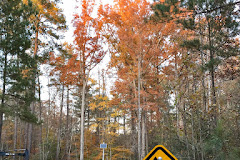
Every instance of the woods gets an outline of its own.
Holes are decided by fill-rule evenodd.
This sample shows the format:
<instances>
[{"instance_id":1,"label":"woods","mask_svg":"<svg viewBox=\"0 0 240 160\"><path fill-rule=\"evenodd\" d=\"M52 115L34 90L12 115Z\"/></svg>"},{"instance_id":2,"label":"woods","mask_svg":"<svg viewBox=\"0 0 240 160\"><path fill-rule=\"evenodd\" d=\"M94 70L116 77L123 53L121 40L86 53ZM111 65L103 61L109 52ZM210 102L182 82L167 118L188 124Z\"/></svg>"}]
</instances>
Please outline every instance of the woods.
<instances>
[{"instance_id":1,"label":"woods","mask_svg":"<svg viewBox=\"0 0 240 160\"><path fill-rule=\"evenodd\" d=\"M240 160L240 52L239 33L240 1L215 0L116 0L110 1L84 0L74 1L76 8L72 13L72 22L68 25L61 0L0 0L0 96L1 100L0 111L0 151L7 151L17 149L28 149L32 160L69 160L73 159L88 160L103 159L100 143L107 143L104 158L111 160L141 160L157 145L162 145L169 149L179 160L207 160L211 159L224 160ZM71 40L63 38L70 32L73 36Z\"/></svg>"}]
</instances>

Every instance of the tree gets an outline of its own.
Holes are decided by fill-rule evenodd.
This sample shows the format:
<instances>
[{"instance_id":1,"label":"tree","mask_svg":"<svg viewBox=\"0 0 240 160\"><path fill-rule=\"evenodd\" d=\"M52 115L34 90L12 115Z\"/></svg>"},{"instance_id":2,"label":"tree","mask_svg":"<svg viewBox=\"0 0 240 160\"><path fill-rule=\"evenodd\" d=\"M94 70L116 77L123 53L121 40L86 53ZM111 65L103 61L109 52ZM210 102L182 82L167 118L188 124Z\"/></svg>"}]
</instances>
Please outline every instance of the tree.
<instances>
[{"instance_id":1,"label":"tree","mask_svg":"<svg viewBox=\"0 0 240 160\"><path fill-rule=\"evenodd\" d=\"M33 11L31 7L31 2L28 6L24 4L19 0L9 2L5 0L1 2L1 8L0 12L1 16L1 52L1 60L3 67L2 73L3 83L3 88L1 98L0 128L0 139L2 133L3 113L12 114L10 113L20 116L21 119L31 122L36 122L36 118L29 111L29 105L32 101L31 97L32 93L25 90L32 88L31 87L32 80L30 76L32 73L31 69L34 64L34 59L26 52L30 48L31 42L31 32L32 27L29 21L29 17L32 15ZM6 98L7 95L17 101L18 106L13 109L7 107L7 103ZM18 103L22 104L24 105L19 105Z\"/></svg>"},{"instance_id":2,"label":"tree","mask_svg":"<svg viewBox=\"0 0 240 160\"><path fill-rule=\"evenodd\" d=\"M176 104L181 107L178 113L182 113L182 125L181 130L177 133L185 134L182 138L188 149L186 154L193 159L197 159L212 156L214 157L218 155L205 153L204 146L204 141L207 142L212 137L216 136L214 132L217 132L219 126L217 126L218 122L223 118L221 111L224 106L216 100L220 100L220 87L222 86L221 79L217 78L216 74L221 67L222 69L221 63L230 58L238 54L239 47L239 43L236 38L238 31L237 17L239 17L239 13L234 11L234 9L239 2L215 1L185 1L181 3L172 1L166 1L163 3L158 3L155 9L158 11L154 14L160 18L164 16L166 21L174 20L182 25L184 30L189 32L189 36L185 38L182 44L183 50L181 58L182 62L180 63L177 72L180 74L175 78L179 78L176 99ZM200 93L202 97L201 100L197 98ZM178 16L184 14L188 12L187 16ZM193 132L199 129L199 133ZM200 148L197 144L196 140L200 144ZM170 13L174 11L174 16ZM192 149L188 146L192 145ZM199 139L195 140L197 136ZM175 7L171 7L172 4Z\"/></svg>"},{"instance_id":3,"label":"tree","mask_svg":"<svg viewBox=\"0 0 240 160\"><path fill-rule=\"evenodd\" d=\"M36 11L29 19L31 23L34 27L34 34L33 38L34 40L32 48L32 53L36 61L33 71L34 71L33 75L32 75L35 80L32 85L32 89L35 96L36 91L36 87L37 79L39 79L40 74L39 67L42 62L49 56L49 52L55 49L56 48L61 48L61 45L58 44L57 39L58 41L61 37L60 31L62 31L67 28L66 27L65 22L66 24L62 11L57 5L60 2L56 0L50 1L52 0L22 0L24 4L28 4L29 3L33 4L32 6ZM32 141L33 128L32 124L28 124L28 145L29 151L31 151ZM31 107L32 113L36 112L36 101L32 102ZM39 106L39 110L41 111L41 103ZM40 138L41 136L41 132L43 131L40 131ZM39 88L39 93L41 93L40 89Z\"/></svg>"},{"instance_id":4,"label":"tree","mask_svg":"<svg viewBox=\"0 0 240 160\"><path fill-rule=\"evenodd\" d=\"M65 153L64 157L66 158L68 157L69 143L69 138L67 135L69 135L69 127L68 129L69 123L69 92L71 85L76 85L77 87L78 78L77 71L76 66L80 66L76 59L76 55L74 56L72 52L72 46L65 43L64 46L65 46L62 51L60 55L56 56L55 55L51 53L49 61L50 66L51 65L52 69L50 73L50 76L52 76L52 85L56 86L56 88L61 88L62 86L61 92L61 97L60 114L58 128L57 140L56 159L59 159L60 155L60 150L61 146L60 142L61 142L61 133L63 126L62 124L63 118L64 94L65 89L66 87L68 91L67 98L67 115L66 120L67 118L66 126L66 130L67 130L66 134L66 139L67 143L66 144Z\"/></svg>"},{"instance_id":5,"label":"tree","mask_svg":"<svg viewBox=\"0 0 240 160\"><path fill-rule=\"evenodd\" d=\"M80 132L81 130L80 147L80 160L84 160L84 120L85 104L86 98L85 100L86 89L89 77L91 71L103 58L105 53L102 47L101 43L105 41L103 39L101 36L102 22L97 18L93 18L94 2L96 1L92 1L82 0L80 5L81 9L81 10L80 14L75 14L73 23L74 23L75 28L74 33L75 40L74 41L76 48L77 57L80 62L80 63L78 74L79 78L80 76L80 81L78 84L81 89L81 127Z\"/></svg>"},{"instance_id":6,"label":"tree","mask_svg":"<svg viewBox=\"0 0 240 160\"><path fill-rule=\"evenodd\" d=\"M217 122L217 113L218 115L217 102L216 87L215 76L218 65L221 63L221 59L225 59L229 57L239 55L239 45L235 38L239 32L239 24L236 19L239 17L239 13L235 11L236 5L240 3L239 1L235 2L223 0L217 2L215 1L191 1L186 1L181 4L177 2L166 1L157 5L156 9L160 11L164 15L168 15L171 10L170 6L174 4L175 13L182 13L181 7L176 7L181 5L186 7L191 14L187 17L180 17L182 16L172 17L170 15L170 19L174 19L182 24L184 28L190 30L194 32L194 37L192 37L183 44L186 48L198 50L202 54L208 55L208 59L206 63L204 61L202 67L210 72L211 88L211 98L210 103L212 115L212 126L216 126Z\"/></svg>"},{"instance_id":7,"label":"tree","mask_svg":"<svg viewBox=\"0 0 240 160\"><path fill-rule=\"evenodd\" d=\"M171 59L176 53L177 47L173 46L175 45L174 39L175 35L180 33L177 29L177 25L173 21L166 23L158 23L152 16L151 4L146 1L117 1L114 7L108 15L109 19L107 22L114 26L110 35L108 38L111 47L111 59L110 66L117 70L118 79L115 84L114 91L115 100L122 107L132 110L132 132L134 132L135 125L134 124L135 119L137 119L137 128L138 148L137 155L138 159L143 159L148 149L147 138L147 133L146 129L148 116L147 116L149 112L158 114L164 108L167 103L164 103L165 98L158 98L161 97L165 97L164 89L163 88L164 84L160 83L169 77L163 75L171 69L171 66L166 68L164 63L168 62L171 63ZM165 39L169 38L172 40L169 44ZM134 115L137 109L137 118ZM132 143L135 145L136 141Z\"/></svg>"}]
</instances>

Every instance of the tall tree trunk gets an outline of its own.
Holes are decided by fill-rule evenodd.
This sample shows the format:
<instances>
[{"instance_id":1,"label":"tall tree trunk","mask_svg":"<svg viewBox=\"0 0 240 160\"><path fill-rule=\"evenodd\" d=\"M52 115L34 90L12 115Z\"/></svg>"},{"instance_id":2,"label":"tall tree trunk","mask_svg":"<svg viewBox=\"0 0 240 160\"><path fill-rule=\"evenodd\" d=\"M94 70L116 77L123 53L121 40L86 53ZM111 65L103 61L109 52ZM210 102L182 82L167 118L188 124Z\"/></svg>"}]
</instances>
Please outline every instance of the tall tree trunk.
<instances>
[{"instance_id":1,"label":"tall tree trunk","mask_svg":"<svg viewBox=\"0 0 240 160\"><path fill-rule=\"evenodd\" d=\"M216 101L217 103L216 97L215 80L215 71L214 58L214 54L212 40L211 36L212 32L211 25L211 20L208 19L207 21L208 23L208 39L209 43L210 59L210 63L211 63L210 67L210 71L211 87L211 96L212 102L212 106L211 110L212 108L213 122L213 127L216 127L217 123L217 106Z\"/></svg>"},{"instance_id":2,"label":"tall tree trunk","mask_svg":"<svg viewBox=\"0 0 240 160\"><path fill-rule=\"evenodd\" d=\"M207 111L207 100L206 93L205 78L205 72L203 72L202 75L201 81L203 89L202 88L203 92L202 94L203 108L203 113ZM205 64L202 49L201 51L201 64L203 68ZM201 45L202 43L202 37L201 39Z\"/></svg>"},{"instance_id":3,"label":"tall tree trunk","mask_svg":"<svg viewBox=\"0 0 240 160\"><path fill-rule=\"evenodd\" d=\"M18 126L17 128L18 124L18 120L17 115L15 115L14 120L14 144L13 148L14 150L17 149L17 141L18 135L17 137L18 133ZM16 158L18 157L14 156L14 160L18 159Z\"/></svg>"},{"instance_id":4,"label":"tall tree trunk","mask_svg":"<svg viewBox=\"0 0 240 160\"><path fill-rule=\"evenodd\" d=\"M196 152L195 144L195 140L194 133L195 135L194 126L194 119L193 115L194 117L194 112L192 108L191 115L192 113L191 118L191 124L192 138L192 148L193 156L193 160L196 160L196 153L195 150Z\"/></svg>"},{"instance_id":5,"label":"tall tree trunk","mask_svg":"<svg viewBox=\"0 0 240 160\"><path fill-rule=\"evenodd\" d=\"M49 141L49 120L51 105L51 95L50 82L48 77L48 98L49 96L48 101L47 113L46 122L46 134L45 136L46 142L47 145ZM44 146L46 145L43 145L43 160L47 159L48 155L48 152L44 152L48 150L49 149Z\"/></svg>"},{"instance_id":6,"label":"tall tree trunk","mask_svg":"<svg viewBox=\"0 0 240 160\"><path fill-rule=\"evenodd\" d=\"M25 122L24 125L24 148L28 149L27 148L28 142L28 133L29 123Z\"/></svg>"},{"instance_id":7,"label":"tall tree trunk","mask_svg":"<svg viewBox=\"0 0 240 160\"><path fill-rule=\"evenodd\" d=\"M142 110L140 100L141 96L140 98L141 86L141 58L139 54L138 61L138 98L137 103L138 101L137 105L138 103L138 159L140 160L142 156L141 155L141 134L142 136L141 131L141 122Z\"/></svg>"},{"instance_id":8,"label":"tall tree trunk","mask_svg":"<svg viewBox=\"0 0 240 160\"><path fill-rule=\"evenodd\" d=\"M202 112L204 118L206 111L207 113L207 98L206 93L205 76L205 72L202 73L201 82L203 90L202 97L203 105ZM202 113L200 112L201 113L197 113L198 120L199 126L199 142L200 146L201 160L204 160L203 143L202 140L202 126L201 121L202 123L202 118L200 114ZM202 50L202 48L200 49L201 59L201 64L203 68L205 64L204 58L204 54ZM203 43L203 42L201 26L200 27L200 44L202 47Z\"/></svg>"},{"instance_id":9,"label":"tall tree trunk","mask_svg":"<svg viewBox=\"0 0 240 160\"><path fill-rule=\"evenodd\" d=\"M179 78L180 80L179 76L178 67L178 58L177 53L175 53L174 58L174 72L175 70L174 75L176 80L174 84L175 88L176 88L174 92L175 96L176 110L176 128L178 137L180 137L180 130L182 127L182 116L180 110L181 112L181 100L180 96L178 99L178 95L180 90L181 85L179 84L178 83Z\"/></svg>"},{"instance_id":10,"label":"tall tree trunk","mask_svg":"<svg viewBox=\"0 0 240 160\"><path fill-rule=\"evenodd\" d=\"M20 128L20 136L21 140L19 142L19 146L20 148L24 148L24 141L23 143L24 137L24 125L25 127L24 122L19 121L21 122L19 122Z\"/></svg>"},{"instance_id":11,"label":"tall tree trunk","mask_svg":"<svg viewBox=\"0 0 240 160\"><path fill-rule=\"evenodd\" d=\"M32 147L32 140L33 128L33 124L31 123L29 123L28 132L28 139L27 150L28 148L30 154ZM34 57L36 60L36 56L38 51L38 43L39 25L37 22L36 27L35 39L34 46ZM37 67L37 63L35 63L34 66L33 71L34 69L33 73L32 88L32 92L35 98L35 91L36 87L35 84ZM34 114L35 112L35 107L36 103L35 100L33 100L30 105L31 112Z\"/></svg>"},{"instance_id":12,"label":"tall tree trunk","mask_svg":"<svg viewBox=\"0 0 240 160\"><path fill-rule=\"evenodd\" d=\"M124 111L123 118L123 133L125 137L126 134L126 115Z\"/></svg>"},{"instance_id":13,"label":"tall tree trunk","mask_svg":"<svg viewBox=\"0 0 240 160\"><path fill-rule=\"evenodd\" d=\"M146 153L149 153L149 148L148 150L149 146L149 141L148 136L148 132L147 121L148 123L147 118L144 119L146 120L145 123L146 136L145 140L146 138Z\"/></svg>"},{"instance_id":14,"label":"tall tree trunk","mask_svg":"<svg viewBox=\"0 0 240 160\"><path fill-rule=\"evenodd\" d=\"M146 145L146 133L145 118L145 112L143 112L142 119L142 135L141 139L142 137L141 151L141 160L145 157L146 147L145 149Z\"/></svg>"},{"instance_id":15,"label":"tall tree trunk","mask_svg":"<svg viewBox=\"0 0 240 160\"><path fill-rule=\"evenodd\" d=\"M81 111L81 125L80 132L81 130L80 141L80 160L84 160L84 123L85 119L84 115L85 107L85 93L87 82L87 78L85 79L84 77L83 81L82 92L82 96Z\"/></svg>"},{"instance_id":16,"label":"tall tree trunk","mask_svg":"<svg viewBox=\"0 0 240 160\"><path fill-rule=\"evenodd\" d=\"M30 154L32 147L32 137L33 133L32 135L33 131L33 125L34 124L30 123L28 125L28 131L27 135L28 133L27 139L28 137L27 143L28 141L27 146L27 148ZM31 112L34 113L35 113L35 101L33 101L30 105Z\"/></svg>"},{"instance_id":17,"label":"tall tree trunk","mask_svg":"<svg viewBox=\"0 0 240 160\"><path fill-rule=\"evenodd\" d=\"M60 111L59 124L58 128L57 141L57 147L56 156L56 160L57 160L61 159L58 157L60 157L59 153L60 155L61 140L61 136L62 122L62 114L63 110L64 98L64 85L63 83L62 90L62 95L61 100Z\"/></svg>"},{"instance_id":18,"label":"tall tree trunk","mask_svg":"<svg viewBox=\"0 0 240 160\"><path fill-rule=\"evenodd\" d=\"M70 138L69 140L70 136L69 121L69 87L68 85L67 92L67 108L66 123L66 133L65 137L66 141L65 152L64 159L67 159L69 150L69 144Z\"/></svg>"},{"instance_id":19,"label":"tall tree trunk","mask_svg":"<svg viewBox=\"0 0 240 160\"><path fill-rule=\"evenodd\" d=\"M43 147L42 143L43 145L42 140L42 129L43 127L41 122L42 120L42 108L41 95L41 91L40 78L38 73L38 87L39 85L38 92L38 96L39 100L38 98L39 104L39 119L41 124L40 125L39 140L39 145L38 143L39 148L40 152L39 150L40 158L39 156L40 160L44 159L43 158Z\"/></svg>"},{"instance_id":20,"label":"tall tree trunk","mask_svg":"<svg viewBox=\"0 0 240 160\"><path fill-rule=\"evenodd\" d=\"M183 108L183 124L184 128L185 140L187 151L187 155L189 160L190 160L190 150L188 137L187 128L186 113L186 105L184 101Z\"/></svg>"},{"instance_id":21,"label":"tall tree trunk","mask_svg":"<svg viewBox=\"0 0 240 160\"><path fill-rule=\"evenodd\" d=\"M138 118L137 115L138 111L132 107L131 110L131 129L132 133L131 131L132 135L132 146L134 154L133 157L134 158L138 157L138 145L135 144L138 143L138 138L137 140L138 134L138 130L137 121L138 123L137 118ZM137 81L133 80L133 91L134 95L132 95L136 100L137 98L137 93L136 82ZM136 106L138 104L136 103L135 102L131 105L135 105L133 104L135 103ZM137 125L137 129L136 127Z\"/></svg>"},{"instance_id":22,"label":"tall tree trunk","mask_svg":"<svg viewBox=\"0 0 240 160\"><path fill-rule=\"evenodd\" d=\"M3 83L2 87L3 86L1 99L1 103L0 116L0 146L2 146L1 139L2 141L2 134L3 118L3 112L5 104L5 100L6 88L6 84L7 68L7 54L5 51L4 55L5 54L4 58L4 62L3 77Z\"/></svg>"},{"instance_id":23,"label":"tall tree trunk","mask_svg":"<svg viewBox=\"0 0 240 160\"><path fill-rule=\"evenodd\" d=\"M38 55L37 54L38 48L38 34L39 34L38 30L39 28L37 24L35 36L34 47L34 56Z\"/></svg>"},{"instance_id":24,"label":"tall tree trunk","mask_svg":"<svg viewBox=\"0 0 240 160\"><path fill-rule=\"evenodd\" d=\"M202 73L201 82L203 88L203 92L202 97L203 95L202 99L203 103L203 113L207 111L207 99L206 92L205 77L205 71L201 71L204 73ZM204 67L205 63L204 57L204 53L202 48L203 44L203 36L202 27L200 23L200 44L201 48L200 49L201 63L201 67ZM199 14L199 18L201 18L200 16Z\"/></svg>"},{"instance_id":25,"label":"tall tree trunk","mask_svg":"<svg viewBox=\"0 0 240 160\"><path fill-rule=\"evenodd\" d=\"M135 118L136 120L135 115L135 111L132 107L130 111L131 117L131 142L132 146L131 149L132 147L132 152L134 153L132 158L136 158L138 156L136 144L137 140L136 139L137 134L136 133L136 125ZM115 128L114 130L116 130Z\"/></svg>"},{"instance_id":26,"label":"tall tree trunk","mask_svg":"<svg viewBox=\"0 0 240 160\"><path fill-rule=\"evenodd\" d=\"M70 136L69 149L68 151L67 160L70 160L70 155L72 146L73 132L73 119L71 116L70 127Z\"/></svg>"},{"instance_id":27,"label":"tall tree trunk","mask_svg":"<svg viewBox=\"0 0 240 160\"><path fill-rule=\"evenodd\" d=\"M17 147L17 139L18 135L17 137L18 126L17 128L18 124L18 119L16 115L15 114L14 121L14 144L13 148L16 149Z\"/></svg>"}]
</instances>

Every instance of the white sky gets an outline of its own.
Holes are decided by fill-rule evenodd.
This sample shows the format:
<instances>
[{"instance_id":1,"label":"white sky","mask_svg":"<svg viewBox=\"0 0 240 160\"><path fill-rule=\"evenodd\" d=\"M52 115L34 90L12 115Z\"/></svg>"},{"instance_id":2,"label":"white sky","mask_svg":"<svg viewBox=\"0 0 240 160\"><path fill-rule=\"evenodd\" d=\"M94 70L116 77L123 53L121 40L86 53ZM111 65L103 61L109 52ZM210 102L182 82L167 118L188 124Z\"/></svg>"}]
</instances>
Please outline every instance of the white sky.
<instances>
[{"instance_id":1,"label":"white sky","mask_svg":"<svg viewBox=\"0 0 240 160\"><path fill-rule=\"evenodd\" d=\"M63 9L64 13L64 14L66 18L68 29L68 30L65 35L65 41L70 42L68 41L72 42L73 40L73 30L72 23L71 23L73 18L73 14L77 11L76 10L75 8L77 3L76 4L76 0L62 0L63 3L59 6Z\"/></svg>"}]
</instances>

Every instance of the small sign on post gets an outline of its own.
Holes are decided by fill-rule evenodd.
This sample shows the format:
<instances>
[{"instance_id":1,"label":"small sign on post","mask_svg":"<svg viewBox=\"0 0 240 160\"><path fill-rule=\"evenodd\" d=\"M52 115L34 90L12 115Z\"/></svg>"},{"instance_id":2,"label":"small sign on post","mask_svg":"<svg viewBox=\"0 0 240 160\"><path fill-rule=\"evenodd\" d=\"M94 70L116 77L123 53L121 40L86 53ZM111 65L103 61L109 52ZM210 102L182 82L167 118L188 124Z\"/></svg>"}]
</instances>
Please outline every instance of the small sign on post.
<instances>
[{"instance_id":1,"label":"small sign on post","mask_svg":"<svg viewBox=\"0 0 240 160\"><path fill-rule=\"evenodd\" d=\"M101 145L100 143L100 148L104 148L103 149L107 148L107 144L103 143Z\"/></svg>"},{"instance_id":2,"label":"small sign on post","mask_svg":"<svg viewBox=\"0 0 240 160\"><path fill-rule=\"evenodd\" d=\"M103 149L103 153L102 160L104 160L104 150L106 147L107 149L107 144L104 143L104 141L101 145L100 143L100 148L102 148Z\"/></svg>"}]
</instances>

